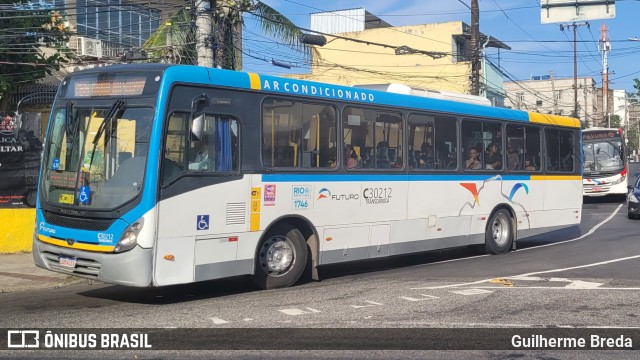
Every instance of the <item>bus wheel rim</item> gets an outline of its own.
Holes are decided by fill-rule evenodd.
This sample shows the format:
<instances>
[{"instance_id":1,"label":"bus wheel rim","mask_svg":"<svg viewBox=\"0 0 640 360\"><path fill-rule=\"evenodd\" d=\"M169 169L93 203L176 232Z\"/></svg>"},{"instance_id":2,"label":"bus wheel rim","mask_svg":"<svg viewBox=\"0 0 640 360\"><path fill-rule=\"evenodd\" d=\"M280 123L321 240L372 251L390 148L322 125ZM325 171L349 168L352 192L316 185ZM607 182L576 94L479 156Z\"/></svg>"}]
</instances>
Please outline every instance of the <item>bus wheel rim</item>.
<instances>
[{"instance_id":1,"label":"bus wheel rim","mask_svg":"<svg viewBox=\"0 0 640 360\"><path fill-rule=\"evenodd\" d=\"M492 224L492 234L494 242L498 245L503 245L507 243L510 233L509 225L507 219L502 215L498 215L494 220Z\"/></svg>"},{"instance_id":2,"label":"bus wheel rim","mask_svg":"<svg viewBox=\"0 0 640 360\"><path fill-rule=\"evenodd\" d=\"M295 259L295 253L293 243L285 237L281 236L277 236L271 238L265 242L261 253L263 269L270 275L277 276L284 274L292 267Z\"/></svg>"}]
</instances>

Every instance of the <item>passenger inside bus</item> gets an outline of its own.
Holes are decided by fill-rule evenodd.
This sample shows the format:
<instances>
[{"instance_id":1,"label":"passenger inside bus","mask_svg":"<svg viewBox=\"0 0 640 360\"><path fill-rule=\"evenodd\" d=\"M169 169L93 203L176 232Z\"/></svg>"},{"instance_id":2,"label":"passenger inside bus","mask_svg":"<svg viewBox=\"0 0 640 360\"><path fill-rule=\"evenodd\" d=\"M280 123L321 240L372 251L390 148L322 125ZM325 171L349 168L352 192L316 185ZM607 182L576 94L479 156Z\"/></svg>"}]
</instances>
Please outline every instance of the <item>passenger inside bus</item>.
<instances>
[{"instance_id":1,"label":"passenger inside bus","mask_svg":"<svg viewBox=\"0 0 640 360\"><path fill-rule=\"evenodd\" d=\"M348 170L349 169L357 168L359 164L358 163L357 155L354 150L353 146L349 144L345 144L345 164Z\"/></svg>"},{"instance_id":2,"label":"passenger inside bus","mask_svg":"<svg viewBox=\"0 0 640 360\"><path fill-rule=\"evenodd\" d=\"M470 170L477 170L482 169L482 165L478 158L479 153L476 148L473 147L469 149L468 154L468 160L466 160L465 165L465 169Z\"/></svg>"},{"instance_id":3,"label":"passenger inside bus","mask_svg":"<svg viewBox=\"0 0 640 360\"><path fill-rule=\"evenodd\" d=\"M208 134L203 134L202 139L196 143L196 147L197 151L194 160L190 162L189 166L189 170L206 170L210 169L209 147L208 144Z\"/></svg>"},{"instance_id":4,"label":"passenger inside bus","mask_svg":"<svg viewBox=\"0 0 640 360\"><path fill-rule=\"evenodd\" d=\"M390 168L391 160L390 162L389 155L389 147L387 142L385 141L381 141L377 144L376 149L376 160L377 164L376 168Z\"/></svg>"},{"instance_id":5,"label":"passenger inside bus","mask_svg":"<svg viewBox=\"0 0 640 360\"><path fill-rule=\"evenodd\" d=\"M421 147L421 152L420 150L418 157L417 155L418 161L418 167L425 169L434 169L433 159L434 155L432 146L428 143L423 143Z\"/></svg>"},{"instance_id":6,"label":"passenger inside bus","mask_svg":"<svg viewBox=\"0 0 640 360\"><path fill-rule=\"evenodd\" d=\"M502 168L502 154L501 154L497 143L493 142L488 145L487 149L486 164L486 169L498 170Z\"/></svg>"},{"instance_id":7,"label":"passenger inside bus","mask_svg":"<svg viewBox=\"0 0 640 360\"><path fill-rule=\"evenodd\" d=\"M520 170L520 157L517 151L514 146L510 143L508 145L507 166L507 170Z\"/></svg>"}]
</instances>

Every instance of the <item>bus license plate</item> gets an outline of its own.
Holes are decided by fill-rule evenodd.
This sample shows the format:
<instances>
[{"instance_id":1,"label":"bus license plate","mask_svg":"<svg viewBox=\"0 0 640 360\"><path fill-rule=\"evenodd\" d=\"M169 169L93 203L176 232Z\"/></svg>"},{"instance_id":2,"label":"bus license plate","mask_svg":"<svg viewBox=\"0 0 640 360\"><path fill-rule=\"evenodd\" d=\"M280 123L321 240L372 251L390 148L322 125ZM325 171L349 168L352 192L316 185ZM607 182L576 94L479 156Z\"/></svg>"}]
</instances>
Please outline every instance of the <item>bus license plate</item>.
<instances>
[{"instance_id":1,"label":"bus license plate","mask_svg":"<svg viewBox=\"0 0 640 360\"><path fill-rule=\"evenodd\" d=\"M591 189L593 190L591 191L596 192L601 192L604 190L600 187L595 187Z\"/></svg>"},{"instance_id":2,"label":"bus license plate","mask_svg":"<svg viewBox=\"0 0 640 360\"><path fill-rule=\"evenodd\" d=\"M72 257L66 257L60 256L59 259L59 264L62 266L71 268L75 268L76 266L76 258Z\"/></svg>"}]
</instances>

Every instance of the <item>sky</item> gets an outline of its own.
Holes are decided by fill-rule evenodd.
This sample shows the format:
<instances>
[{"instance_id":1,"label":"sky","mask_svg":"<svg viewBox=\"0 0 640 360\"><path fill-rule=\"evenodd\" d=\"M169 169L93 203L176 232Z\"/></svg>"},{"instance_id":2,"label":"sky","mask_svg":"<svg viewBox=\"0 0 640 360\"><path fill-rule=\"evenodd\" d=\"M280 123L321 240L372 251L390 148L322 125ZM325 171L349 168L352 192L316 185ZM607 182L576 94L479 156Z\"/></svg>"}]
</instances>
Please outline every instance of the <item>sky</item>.
<instances>
[{"instance_id":1,"label":"sky","mask_svg":"<svg viewBox=\"0 0 640 360\"><path fill-rule=\"evenodd\" d=\"M500 66L517 80L529 80L531 76L548 75L551 70L556 78L573 78L573 31L568 29L561 31L559 24L541 24L540 0L479 0L480 16L480 31L484 34L494 36L513 49L500 51ZM640 78L640 41L630 41L629 38L640 37L640 0L617 0L615 4L616 18L590 21L590 28L580 26L577 33L578 77L593 77L598 88L602 86L602 59L598 47L602 22L607 25L611 48L608 58L609 88L636 93L634 78ZM393 26L413 25L452 21L462 21L470 25L469 0L262 0L267 4L288 18L299 27L310 28L310 13L362 7ZM250 15L246 15L243 47L245 51L243 70L268 74L309 72L301 53L294 52L270 39L266 39ZM292 69L288 70L271 65L271 58L293 65ZM497 50L489 51L486 55L497 64Z\"/></svg>"}]
</instances>

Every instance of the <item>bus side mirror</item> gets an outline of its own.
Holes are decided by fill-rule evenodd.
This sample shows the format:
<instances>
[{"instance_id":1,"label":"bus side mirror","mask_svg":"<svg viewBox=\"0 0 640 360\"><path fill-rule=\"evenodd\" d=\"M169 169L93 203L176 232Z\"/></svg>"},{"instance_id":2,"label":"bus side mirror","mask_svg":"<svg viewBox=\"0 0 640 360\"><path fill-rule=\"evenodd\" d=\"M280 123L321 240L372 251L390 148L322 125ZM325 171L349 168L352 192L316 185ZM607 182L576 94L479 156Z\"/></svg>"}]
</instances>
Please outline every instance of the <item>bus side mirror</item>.
<instances>
[{"instance_id":1,"label":"bus side mirror","mask_svg":"<svg viewBox=\"0 0 640 360\"><path fill-rule=\"evenodd\" d=\"M192 101L191 108L191 117L190 115L191 122L190 126L191 132L191 139L196 141L200 141L202 137L204 126L204 114L195 115L198 109L198 105L202 102L208 102L208 98L206 94L201 94L194 97Z\"/></svg>"},{"instance_id":2,"label":"bus side mirror","mask_svg":"<svg viewBox=\"0 0 640 360\"><path fill-rule=\"evenodd\" d=\"M191 136L192 140L196 141L200 141L202 139L204 127L204 120L205 114L201 114L192 119L191 124Z\"/></svg>"}]
</instances>

